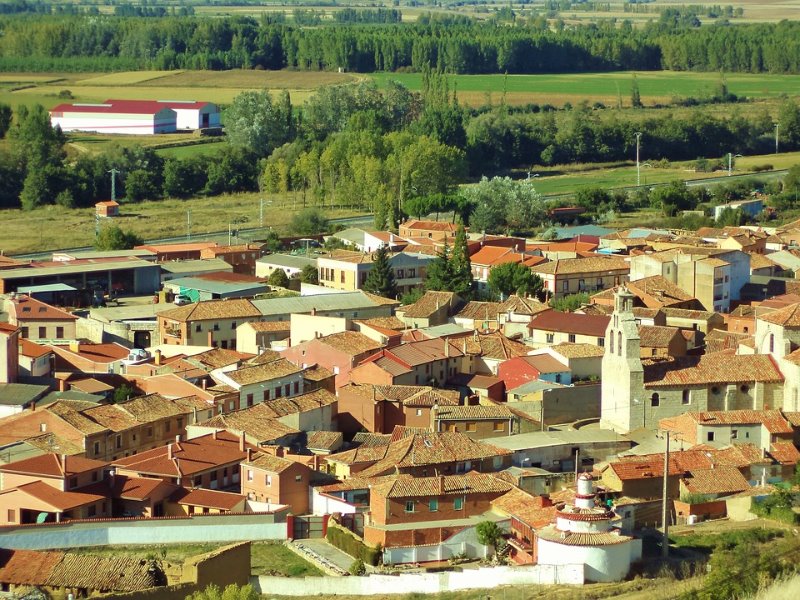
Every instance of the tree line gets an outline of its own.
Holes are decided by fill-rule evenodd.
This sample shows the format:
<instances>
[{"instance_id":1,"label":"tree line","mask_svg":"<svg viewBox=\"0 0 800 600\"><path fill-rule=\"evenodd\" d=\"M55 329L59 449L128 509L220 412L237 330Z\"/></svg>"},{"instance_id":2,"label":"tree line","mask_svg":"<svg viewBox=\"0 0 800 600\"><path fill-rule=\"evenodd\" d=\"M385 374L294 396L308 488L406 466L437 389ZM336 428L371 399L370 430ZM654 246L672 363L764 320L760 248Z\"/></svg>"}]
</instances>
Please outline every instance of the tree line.
<instances>
[{"instance_id":1,"label":"tree line","mask_svg":"<svg viewBox=\"0 0 800 600\"><path fill-rule=\"evenodd\" d=\"M336 12L337 24L311 27L281 22L267 15L258 20L250 17L212 18L166 16L156 19L146 17L39 15L34 18L12 15L0 16L0 69L41 69L63 64L66 71L72 59L96 69L221 69L242 68L321 70L341 69L358 72L391 71L405 69L420 71L428 66L450 73L557 73L616 70L680 70L791 73L800 72L800 22L784 21L776 24L702 25L676 11L667 11L659 20L637 29L628 20L618 24L613 21L567 27L559 20L552 26L545 18L517 19L513 25L479 22L463 17L429 17L414 23L398 23L398 10ZM372 19L378 21L367 27L362 24Z\"/></svg>"}]
</instances>

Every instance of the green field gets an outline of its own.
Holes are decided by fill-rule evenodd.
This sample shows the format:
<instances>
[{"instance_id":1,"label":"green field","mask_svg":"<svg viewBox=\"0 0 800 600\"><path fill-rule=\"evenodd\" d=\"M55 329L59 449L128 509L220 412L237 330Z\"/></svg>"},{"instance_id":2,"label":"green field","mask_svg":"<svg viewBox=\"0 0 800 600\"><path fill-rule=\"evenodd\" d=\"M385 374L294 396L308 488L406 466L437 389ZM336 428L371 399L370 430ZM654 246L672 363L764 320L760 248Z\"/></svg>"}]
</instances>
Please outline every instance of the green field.
<instances>
[{"instance_id":1,"label":"green field","mask_svg":"<svg viewBox=\"0 0 800 600\"><path fill-rule=\"evenodd\" d=\"M450 75L450 88L456 89L460 100L469 105L483 105L490 96L493 103L498 105L505 90L507 104L548 103L561 106L566 100L574 103L581 100L598 101L614 106L619 98L625 107L629 105L634 73L630 72L613 72L607 73L536 75ZM642 100L646 105L667 102L676 97L701 97L711 95L722 79L720 73L660 72L636 72L636 76ZM731 93L749 98L768 98L783 95L800 95L800 75L743 74L733 73L724 76ZM422 88L422 75L417 73L379 73L371 75L382 87L390 80L399 81L411 89L418 90Z\"/></svg>"}]
</instances>

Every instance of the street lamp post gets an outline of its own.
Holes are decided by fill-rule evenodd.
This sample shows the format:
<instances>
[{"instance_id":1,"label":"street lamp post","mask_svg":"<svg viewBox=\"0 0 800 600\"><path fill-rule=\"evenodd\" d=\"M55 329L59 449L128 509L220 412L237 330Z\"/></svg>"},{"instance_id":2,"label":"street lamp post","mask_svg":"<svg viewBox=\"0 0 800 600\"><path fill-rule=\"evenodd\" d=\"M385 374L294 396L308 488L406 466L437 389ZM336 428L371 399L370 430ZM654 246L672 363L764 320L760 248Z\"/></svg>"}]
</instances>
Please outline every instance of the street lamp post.
<instances>
[{"instance_id":1,"label":"street lamp post","mask_svg":"<svg viewBox=\"0 0 800 600\"><path fill-rule=\"evenodd\" d=\"M640 142L642 134L641 132L635 132L636 140L636 156L637 178L637 187L640 186Z\"/></svg>"},{"instance_id":2,"label":"street lamp post","mask_svg":"<svg viewBox=\"0 0 800 600\"><path fill-rule=\"evenodd\" d=\"M780 123L775 123L775 154L779 154L779 131Z\"/></svg>"},{"instance_id":3,"label":"street lamp post","mask_svg":"<svg viewBox=\"0 0 800 600\"><path fill-rule=\"evenodd\" d=\"M741 156L743 155L739 154L733 155L730 151L728 154L728 176L732 176L732 172L733 158L743 157Z\"/></svg>"}]
</instances>

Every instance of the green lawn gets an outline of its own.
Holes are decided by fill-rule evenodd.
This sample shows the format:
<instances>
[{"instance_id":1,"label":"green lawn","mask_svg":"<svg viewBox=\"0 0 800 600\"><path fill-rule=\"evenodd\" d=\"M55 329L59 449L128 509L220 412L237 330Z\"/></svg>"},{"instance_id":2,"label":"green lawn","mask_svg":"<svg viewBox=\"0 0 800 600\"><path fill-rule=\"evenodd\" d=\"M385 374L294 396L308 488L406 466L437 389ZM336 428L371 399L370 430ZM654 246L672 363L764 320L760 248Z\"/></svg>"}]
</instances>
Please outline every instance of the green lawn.
<instances>
[{"instance_id":1,"label":"green lawn","mask_svg":"<svg viewBox=\"0 0 800 600\"><path fill-rule=\"evenodd\" d=\"M510 94L530 94L532 99L538 96L583 96L589 99L621 96L624 103L629 102L634 73L630 72L613 72L609 73L524 75L450 75L451 88L455 87L459 93L492 93L496 102L504 90ZM636 76L642 98L669 98L673 96L685 97L689 96L698 97L712 92L722 79L720 73L703 73L660 71L656 72L637 72ZM796 95L800 90L800 75L747 74L733 73L725 75L729 92L750 98L772 97L784 94ZM422 88L422 73L378 73L371 75L382 87L390 80L399 81L411 89L418 90Z\"/></svg>"},{"instance_id":2,"label":"green lawn","mask_svg":"<svg viewBox=\"0 0 800 600\"><path fill-rule=\"evenodd\" d=\"M158 154L164 157L176 158L180 159L191 158L216 154L224 145L216 142L208 142L201 144L196 144L184 146L161 148L157 150ZM220 137L219 142L224 141Z\"/></svg>"}]
</instances>

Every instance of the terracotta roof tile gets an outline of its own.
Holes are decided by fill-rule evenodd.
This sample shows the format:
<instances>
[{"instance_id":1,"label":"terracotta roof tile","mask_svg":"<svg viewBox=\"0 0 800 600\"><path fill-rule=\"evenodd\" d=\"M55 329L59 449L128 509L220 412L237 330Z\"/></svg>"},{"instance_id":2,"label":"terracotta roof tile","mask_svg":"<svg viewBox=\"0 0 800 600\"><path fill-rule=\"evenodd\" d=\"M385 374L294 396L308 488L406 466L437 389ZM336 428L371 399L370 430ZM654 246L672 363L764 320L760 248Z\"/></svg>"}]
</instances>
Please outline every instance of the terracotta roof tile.
<instances>
[{"instance_id":1,"label":"terracotta roof tile","mask_svg":"<svg viewBox=\"0 0 800 600\"><path fill-rule=\"evenodd\" d=\"M609 257L597 255L589 258L559 259L531 267L534 273L564 275L583 273L605 273L615 271L626 272L630 272L630 265L628 261L619 257L609 256Z\"/></svg>"},{"instance_id":2,"label":"terracotta roof tile","mask_svg":"<svg viewBox=\"0 0 800 600\"><path fill-rule=\"evenodd\" d=\"M598 337L604 337L606 329L610 320L610 316L592 315L585 315L577 313L566 313L554 310L549 310L533 317L527 327L531 330L553 331Z\"/></svg>"},{"instance_id":3,"label":"terracotta roof tile","mask_svg":"<svg viewBox=\"0 0 800 600\"><path fill-rule=\"evenodd\" d=\"M274 473L280 473L292 466L295 462L271 454L261 453L249 461L242 462L243 465L256 467L257 468Z\"/></svg>"},{"instance_id":4,"label":"terracotta roof tile","mask_svg":"<svg viewBox=\"0 0 800 600\"><path fill-rule=\"evenodd\" d=\"M645 326L643 325L638 327L640 339L640 346L646 348L668 348L675 338L680 335L680 330L674 327L654 326Z\"/></svg>"},{"instance_id":5,"label":"terracotta roof tile","mask_svg":"<svg viewBox=\"0 0 800 600\"><path fill-rule=\"evenodd\" d=\"M757 320L759 320L774 324L780 325L784 327L800 327L800 303L796 304L793 304L768 313L757 316Z\"/></svg>"},{"instance_id":6,"label":"terracotta roof tile","mask_svg":"<svg viewBox=\"0 0 800 600\"><path fill-rule=\"evenodd\" d=\"M477 420L504 420L512 418L514 415L507 407L500 405L468 405L464 406L452 406L440 408L436 414L436 419L444 421Z\"/></svg>"},{"instance_id":7,"label":"terracotta roof tile","mask_svg":"<svg viewBox=\"0 0 800 600\"><path fill-rule=\"evenodd\" d=\"M62 491L41 481L36 481L3 491L10 492L15 489L28 495L44 503L61 512L69 510L104 500L106 496L81 492L69 491Z\"/></svg>"},{"instance_id":8,"label":"terracotta roof tile","mask_svg":"<svg viewBox=\"0 0 800 600\"><path fill-rule=\"evenodd\" d=\"M20 322L45 320L46 321L77 321L77 316L47 304L29 296L22 294L8 301L8 307L9 313L13 320Z\"/></svg>"},{"instance_id":9,"label":"terracotta roof tile","mask_svg":"<svg viewBox=\"0 0 800 600\"><path fill-rule=\"evenodd\" d=\"M182 488L173 493L170 499L180 505L197 506L231 511L246 502L246 497L240 494L208 489L192 489Z\"/></svg>"},{"instance_id":10,"label":"terracotta roof tile","mask_svg":"<svg viewBox=\"0 0 800 600\"><path fill-rule=\"evenodd\" d=\"M245 319L249 317L261 317L261 313L248 299L231 299L229 300L211 300L186 305L160 313L159 316L170 320L183 322L228 319Z\"/></svg>"},{"instance_id":11,"label":"terracotta roof tile","mask_svg":"<svg viewBox=\"0 0 800 600\"><path fill-rule=\"evenodd\" d=\"M683 478L682 482L688 492L703 494L731 494L741 492L750 487L748 482L741 473L738 468L730 466L720 466L709 469L691 470L688 476Z\"/></svg>"},{"instance_id":12,"label":"terracotta roof tile","mask_svg":"<svg viewBox=\"0 0 800 600\"><path fill-rule=\"evenodd\" d=\"M439 291L427 291L417 302L398 308L398 312L402 312L403 318L428 318L443 306L451 306L456 304L457 297L453 292Z\"/></svg>"},{"instance_id":13,"label":"terracotta roof tile","mask_svg":"<svg viewBox=\"0 0 800 600\"><path fill-rule=\"evenodd\" d=\"M556 507L548 500L540 496L534 496L516 487L512 487L507 493L493 500L491 504L494 509L520 520L530 527L538 529L546 526L555 520Z\"/></svg>"},{"instance_id":14,"label":"terracotta roof tile","mask_svg":"<svg viewBox=\"0 0 800 600\"><path fill-rule=\"evenodd\" d=\"M628 542L634 538L624 535L615 530L601 533L579 532L563 532L552 526L537 531L537 537L555 543L568 546L601 546L614 545Z\"/></svg>"},{"instance_id":15,"label":"terracotta roof tile","mask_svg":"<svg viewBox=\"0 0 800 600\"><path fill-rule=\"evenodd\" d=\"M555 351L566 358L589 358L602 357L604 353L604 348L592 344L582 343L573 343L566 342L550 347Z\"/></svg>"},{"instance_id":16,"label":"terracotta roof tile","mask_svg":"<svg viewBox=\"0 0 800 600\"><path fill-rule=\"evenodd\" d=\"M709 354L699 357L683 357L668 359L652 359L643 361L645 386L649 388L664 386L708 385L713 384L725 385L734 383L743 384L754 382L782 382L784 378L777 366L769 355L736 355L726 351Z\"/></svg>"},{"instance_id":17,"label":"terracotta roof tile","mask_svg":"<svg viewBox=\"0 0 800 600\"><path fill-rule=\"evenodd\" d=\"M770 456L779 463L791 465L796 464L800 461L800 452L792 441L777 441L771 444L769 452Z\"/></svg>"},{"instance_id":18,"label":"terracotta roof tile","mask_svg":"<svg viewBox=\"0 0 800 600\"><path fill-rule=\"evenodd\" d=\"M453 495L464 495L490 493L504 493L510 490L513 486L489 474L473 472L463 475L455 475L432 477L415 477L408 475L399 475L371 487L371 493L387 498L408 498Z\"/></svg>"},{"instance_id":19,"label":"terracotta roof tile","mask_svg":"<svg viewBox=\"0 0 800 600\"><path fill-rule=\"evenodd\" d=\"M239 385L245 385L267 381L301 372L301 368L295 365L286 359L282 358L273 361L253 366L244 367L235 371L228 372L227 376Z\"/></svg>"},{"instance_id":20,"label":"terracotta roof tile","mask_svg":"<svg viewBox=\"0 0 800 600\"><path fill-rule=\"evenodd\" d=\"M313 450L322 450L331 451L340 447L343 440L343 435L341 432L333 431L314 431L307 434L307 438L306 447Z\"/></svg>"},{"instance_id":21,"label":"terracotta roof tile","mask_svg":"<svg viewBox=\"0 0 800 600\"><path fill-rule=\"evenodd\" d=\"M382 347L382 344L363 334L352 331L345 331L318 338L318 342L338 351L353 356L364 354L364 353L376 351Z\"/></svg>"},{"instance_id":22,"label":"terracotta roof tile","mask_svg":"<svg viewBox=\"0 0 800 600\"><path fill-rule=\"evenodd\" d=\"M103 468L107 463L78 456L67 455L64 459L64 466L59 454L49 453L0 466L0 472L19 473L49 477L68 478L81 473Z\"/></svg>"}]
</instances>

